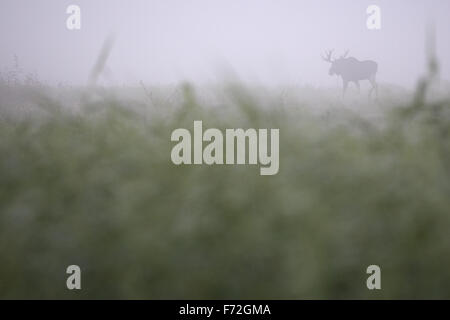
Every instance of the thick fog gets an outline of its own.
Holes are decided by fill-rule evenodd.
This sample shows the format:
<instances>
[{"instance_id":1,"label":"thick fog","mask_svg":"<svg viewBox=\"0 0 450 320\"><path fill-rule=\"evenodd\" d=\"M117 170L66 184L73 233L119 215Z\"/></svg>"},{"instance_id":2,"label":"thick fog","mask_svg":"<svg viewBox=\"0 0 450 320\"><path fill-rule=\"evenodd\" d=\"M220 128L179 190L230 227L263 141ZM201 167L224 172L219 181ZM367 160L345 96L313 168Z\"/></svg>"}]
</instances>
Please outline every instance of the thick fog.
<instances>
[{"instance_id":1,"label":"thick fog","mask_svg":"<svg viewBox=\"0 0 450 320\"><path fill-rule=\"evenodd\" d=\"M107 65L110 74L101 81L107 84L135 84L142 80L151 85L171 84L186 80L201 84L216 82L232 72L242 80L266 84L305 84L330 86L336 84L336 78L328 75L329 65L320 58L325 49L334 48L338 55L350 49L350 55L362 60L369 59L377 61L379 65L378 80L382 82L410 86L425 69L425 28L430 22L434 22L437 39L437 51L443 78L450 78L448 63L450 57L449 30L450 0L385 0L381 1L327 0L102 0L0 0L0 71L13 65L15 54L22 69L37 73L40 79L52 84L63 83L84 84L106 38L113 33L115 40ZM67 8L71 3L81 7L81 30L67 30ZM381 30L369 30L366 25L367 15L366 8L373 4L381 8Z\"/></svg>"}]
</instances>

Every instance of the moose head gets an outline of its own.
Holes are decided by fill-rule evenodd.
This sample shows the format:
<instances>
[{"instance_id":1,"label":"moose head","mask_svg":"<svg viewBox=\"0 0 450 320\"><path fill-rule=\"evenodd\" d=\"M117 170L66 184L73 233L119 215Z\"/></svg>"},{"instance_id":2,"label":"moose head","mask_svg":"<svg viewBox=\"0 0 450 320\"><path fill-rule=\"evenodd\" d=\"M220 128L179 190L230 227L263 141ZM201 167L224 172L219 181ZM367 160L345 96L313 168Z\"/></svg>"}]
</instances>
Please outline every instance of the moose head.
<instances>
[{"instance_id":1,"label":"moose head","mask_svg":"<svg viewBox=\"0 0 450 320\"><path fill-rule=\"evenodd\" d=\"M331 63L331 66L329 70L329 75L332 76L336 74L337 75L341 75L343 70L344 65L342 63L346 58L349 52L349 50L348 50L342 55L337 59L332 59L332 56L333 50L330 50L325 52L325 56L322 56L322 59L327 62Z\"/></svg>"}]
</instances>

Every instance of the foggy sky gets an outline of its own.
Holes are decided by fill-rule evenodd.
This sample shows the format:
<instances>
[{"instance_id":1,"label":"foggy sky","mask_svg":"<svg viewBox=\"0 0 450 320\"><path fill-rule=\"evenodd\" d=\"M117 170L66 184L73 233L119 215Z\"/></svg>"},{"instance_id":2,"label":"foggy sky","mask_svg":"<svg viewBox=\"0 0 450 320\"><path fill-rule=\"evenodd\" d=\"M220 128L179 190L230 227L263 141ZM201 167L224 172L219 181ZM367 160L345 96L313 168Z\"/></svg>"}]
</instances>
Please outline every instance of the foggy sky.
<instances>
[{"instance_id":1,"label":"foggy sky","mask_svg":"<svg viewBox=\"0 0 450 320\"><path fill-rule=\"evenodd\" d=\"M428 21L434 21L436 27L438 56L440 60L442 78L450 79L450 74L447 61L450 57L450 22L448 18L450 11L450 0L382 0L376 1L354 0L101 0L0 0L0 71L11 66L16 54L22 68L38 74L40 78L51 83L66 82L76 84L85 84L103 42L111 34L115 34L115 43L107 64L112 73L106 84L134 84L141 80L149 84L171 84L186 80L202 83L220 80L225 71L233 69L241 80L271 84L305 84L333 86L337 78L328 76L329 65L321 60L320 53L333 47L338 54L350 49L350 55L362 60L371 59L379 63L378 81L406 85L412 84L425 69L425 27ZM371 3L381 7L382 26L380 31L367 30L366 25L366 9ZM66 9L71 3L81 7L81 31L69 31L66 27Z\"/></svg>"}]
</instances>

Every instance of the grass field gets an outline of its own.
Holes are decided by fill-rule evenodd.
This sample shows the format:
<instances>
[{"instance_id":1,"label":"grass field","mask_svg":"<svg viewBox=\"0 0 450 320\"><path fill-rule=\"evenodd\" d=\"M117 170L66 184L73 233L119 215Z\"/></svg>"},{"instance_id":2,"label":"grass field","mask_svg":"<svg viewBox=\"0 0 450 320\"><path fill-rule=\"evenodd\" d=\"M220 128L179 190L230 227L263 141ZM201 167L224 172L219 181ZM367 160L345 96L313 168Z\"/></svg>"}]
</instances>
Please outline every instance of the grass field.
<instances>
[{"instance_id":1,"label":"grass field","mask_svg":"<svg viewBox=\"0 0 450 320\"><path fill-rule=\"evenodd\" d=\"M0 87L0 298L235 298L450 298L450 99L445 94L433 95L424 81L414 93L381 85L379 102L368 102L364 92L359 96L351 92L346 100L341 100L339 89L299 88L278 88L267 90L228 83L213 89L199 89L186 84L175 88L49 88L44 86L3 83ZM192 130L193 120L202 120L204 127L227 128L280 128L280 172L274 176L259 176L259 166L175 166L170 159L170 133L178 127ZM369 291L366 287L366 267L372 264L380 265L382 272L382 291ZM66 267L73 263L82 268L82 291L66 290Z\"/></svg>"}]
</instances>

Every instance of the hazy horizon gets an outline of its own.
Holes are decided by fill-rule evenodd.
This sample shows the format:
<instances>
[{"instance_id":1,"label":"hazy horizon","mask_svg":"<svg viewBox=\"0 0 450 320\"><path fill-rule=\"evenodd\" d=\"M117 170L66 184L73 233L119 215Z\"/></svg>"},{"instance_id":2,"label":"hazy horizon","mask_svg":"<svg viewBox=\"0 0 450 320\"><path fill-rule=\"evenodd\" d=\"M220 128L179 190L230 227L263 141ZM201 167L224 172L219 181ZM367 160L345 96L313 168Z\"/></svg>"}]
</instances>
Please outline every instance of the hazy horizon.
<instances>
[{"instance_id":1,"label":"hazy horizon","mask_svg":"<svg viewBox=\"0 0 450 320\"><path fill-rule=\"evenodd\" d=\"M103 83L112 85L135 84L141 80L150 85L171 84L186 81L203 84L216 82L231 71L241 80L259 84L294 84L336 86L337 78L328 76L329 65L319 57L327 49L334 48L337 56L349 48L350 55L362 60L375 60L379 63L378 81L407 86L412 85L425 70L425 30L430 21L435 24L437 43L437 54L440 64L441 78L449 80L450 73L445 61L450 55L450 46L446 39L450 24L447 17L450 7L450 1L440 0L429 2L422 0L374 1L324 0L318 1L284 0L280 1L260 0L235 1L179 0L157 1L130 0L61 1L51 0L32 1L18 0L3 0L0 5L0 72L13 65L15 54L23 71L36 73L43 81L53 84L59 83L84 84L106 38L114 33L115 41L107 65L110 75ZM366 26L366 7L373 3L381 8L381 30L368 30ZM67 8L71 3L81 7L81 30L70 31L66 28Z\"/></svg>"}]
</instances>

